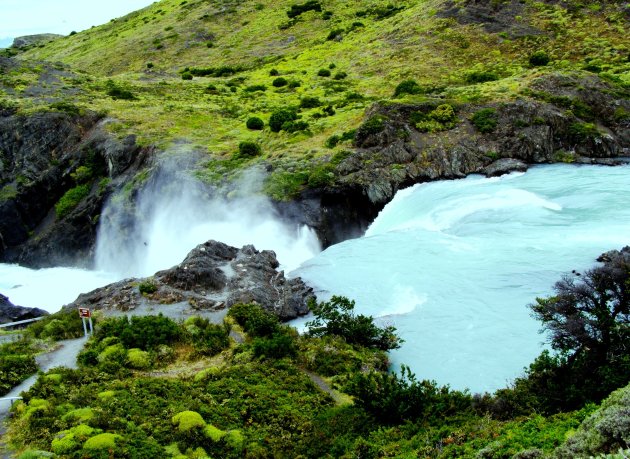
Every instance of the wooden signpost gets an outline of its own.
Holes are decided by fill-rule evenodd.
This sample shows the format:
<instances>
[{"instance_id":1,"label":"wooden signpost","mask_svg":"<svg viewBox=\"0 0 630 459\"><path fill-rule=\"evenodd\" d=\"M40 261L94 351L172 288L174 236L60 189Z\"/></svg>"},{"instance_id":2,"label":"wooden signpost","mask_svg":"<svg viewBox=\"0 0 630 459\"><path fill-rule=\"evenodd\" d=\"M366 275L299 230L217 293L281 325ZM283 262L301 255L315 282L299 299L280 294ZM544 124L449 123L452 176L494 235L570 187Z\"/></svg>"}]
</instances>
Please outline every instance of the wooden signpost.
<instances>
[{"instance_id":1,"label":"wooden signpost","mask_svg":"<svg viewBox=\"0 0 630 459\"><path fill-rule=\"evenodd\" d=\"M91 315L91 311L87 308L78 308L80 317L82 318L83 325L84 331L86 337L88 336L88 332L86 322L87 318L89 322L90 334L94 333L93 332L93 325Z\"/></svg>"}]
</instances>

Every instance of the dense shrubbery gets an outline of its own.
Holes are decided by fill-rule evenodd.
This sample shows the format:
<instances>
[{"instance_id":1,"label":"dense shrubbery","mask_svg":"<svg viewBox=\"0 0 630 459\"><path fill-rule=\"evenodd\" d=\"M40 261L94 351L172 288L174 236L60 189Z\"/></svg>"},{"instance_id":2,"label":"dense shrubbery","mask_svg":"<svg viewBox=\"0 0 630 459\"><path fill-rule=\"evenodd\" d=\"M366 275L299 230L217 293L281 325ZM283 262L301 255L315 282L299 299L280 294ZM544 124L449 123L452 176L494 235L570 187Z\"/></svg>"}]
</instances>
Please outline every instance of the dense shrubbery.
<instances>
[{"instance_id":1,"label":"dense shrubbery","mask_svg":"<svg viewBox=\"0 0 630 459\"><path fill-rule=\"evenodd\" d=\"M264 124L263 120L257 117L249 117L246 122L246 126L248 129L255 130L261 130L264 128Z\"/></svg>"},{"instance_id":2,"label":"dense shrubbery","mask_svg":"<svg viewBox=\"0 0 630 459\"><path fill-rule=\"evenodd\" d=\"M193 317L185 321L184 326L189 336L188 340L193 346L197 355L206 355L211 356L220 352L229 346L229 340L230 326L225 323L221 325L212 323L207 319L199 317Z\"/></svg>"},{"instance_id":3,"label":"dense shrubbery","mask_svg":"<svg viewBox=\"0 0 630 459\"><path fill-rule=\"evenodd\" d=\"M198 68L185 68L182 72L182 76L184 73L188 73L194 76L202 77L205 76L218 77L222 77L231 76L244 70L244 68L240 66L219 66L221 67Z\"/></svg>"},{"instance_id":4,"label":"dense shrubbery","mask_svg":"<svg viewBox=\"0 0 630 459\"><path fill-rule=\"evenodd\" d=\"M374 322L373 317L360 314L355 316L354 310L355 302L340 296L333 296L329 302L316 303L314 299L309 303L309 307L316 318L306 324L309 330L308 335L318 337L332 335L342 337L349 343L382 350L397 349L403 341L396 335L394 326L378 327Z\"/></svg>"},{"instance_id":5,"label":"dense shrubbery","mask_svg":"<svg viewBox=\"0 0 630 459\"><path fill-rule=\"evenodd\" d=\"M259 305L251 303L245 304L236 304L229 308L228 316L232 317L247 333L254 337L263 337L270 336L279 330L280 325L277 317L263 309Z\"/></svg>"},{"instance_id":6,"label":"dense shrubbery","mask_svg":"<svg viewBox=\"0 0 630 459\"><path fill-rule=\"evenodd\" d=\"M295 18L308 11L312 11L321 12L322 10L320 2L316 0L309 0L304 3L292 5L287 12L287 16L291 19Z\"/></svg>"},{"instance_id":7,"label":"dense shrubbery","mask_svg":"<svg viewBox=\"0 0 630 459\"><path fill-rule=\"evenodd\" d=\"M361 125L357 131L357 136L363 137L380 133L385 129L385 122L387 118L381 115L374 115L367 120Z\"/></svg>"},{"instance_id":8,"label":"dense shrubbery","mask_svg":"<svg viewBox=\"0 0 630 459\"><path fill-rule=\"evenodd\" d=\"M529 63L533 66L545 66L549 63L550 59L548 55L545 51L541 50L539 50L530 55L529 59Z\"/></svg>"},{"instance_id":9,"label":"dense shrubbery","mask_svg":"<svg viewBox=\"0 0 630 459\"><path fill-rule=\"evenodd\" d=\"M34 356L35 352L30 342L26 340L21 340L0 345L0 396L4 395L12 388L37 371L37 367Z\"/></svg>"},{"instance_id":10,"label":"dense shrubbery","mask_svg":"<svg viewBox=\"0 0 630 459\"><path fill-rule=\"evenodd\" d=\"M441 104L428 113L416 112L412 114L411 120L415 125L416 128L422 132L436 132L451 129L456 125L457 118L453 107L449 104Z\"/></svg>"},{"instance_id":11,"label":"dense shrubbery","mask_svg":"<svg viewBox=\"0 0 630 459\"><path fill-rule=\"evenodd\" d=\"M85 197L87 197L90 191L90 184L82 184L70 189L63 195L55 205L55 211L57 218L62 218L69 214Z\"/></svg>"},{"instance_id":12,"label":"dense shrubbery","mask_svg":"<svg viewBox=\"0 0 630 459\"><path fill-rule=\"evenodd\" d=\"M270 117L269 122L269 126L272 132L278 132L283 129L283 126L285 123L294 121L298 119L297 111L290 109L281 109L273 112Z\"/></svg>"},{"instance_id":13,"label":"dense shrubbery","mask_svg":"<svg viewBox=\"0 0 630 459\"><path fill-rule=\"evenodd\" d=\"M474 84L499 80L499 76L493 72L489 71L472 71L467 73L465 77L466 82Z\"/></svg>"},{"instance_id":14,"label":"dense shrubbery","mask_svg":"<svg viewBox=\"0 0 630 459\"><path fill-rule=\"evenodd\" d=\"M403 365L400 376L394 373L357 373L355 377L349 384L349 392L354 395L357 404L387 424L395 424L407 421L413 421L421 419L426 422L436 419L452 416L456 414L461 415L471 410L471 398L468 394L456 391L452 391L447 387L439 387L434 381L417 381L414 374Z\"/></svg>"},{"instance_id":15,"label":"dense shrubbery","mask_svg":"<svg viewBox=\"0 0 630 459\"><path fill-rule=\"evenodd\" d=\"M62 309L61 311L47 316L40 320L30 325L27 330L27 334L35 338L58 340L76 338L84 335L83 322L76 309ZM93 325L98 322L97 318L93 317Z\"/></svg>"},{"instance_id":16,"label":"dense shrubbery","mask_svg":"<svg viewBox=\"0 0 630 459\"><path fill-rule=\"evenodd\" d=\"M399 83L395 89L394 97L398 97L405 94L418 94L422 92L420 85L414 80L406 80Z\"/></svg>"},{"instance_id":17,"label":"dense shrubbery","mask_svg":"<svg viewBox=\"0 0 630 459\"><path fill-rule=\"evenodd\" d=\"M182 335L179 326L172 320L160 314L156 316L134 316L130 318L126 316L118 318L112 318L102 323L95 333L94 336L96 342L100 342L108 338L118 338L127 349L134 348L145 350L155 349L160 345L169 345L181 339Z\"/></svg>"},{"instance_id":18,"label":"dense shrubbery","mask_svg":"<svg viewBox=\"0 0 630 459\"><path fill-rule=\"evenodd\" d=\"M498 119L497 114L495 109L491 108L486 108L478 111L474 113L471 119L472 124L482 133L489 133L494 131L498 123Z\"/></svg>"},{"instance_id":19,"label":"dense shrubbery","mask_svg":"<svg viewBox=\"0 0 630 459\"><path fill-rule=\"evenodd\" d=\"M260 155L262 151L260 146L258 143L250 141L243 141L239 143L238 149L238 153L236 155L236 159L241 158L253 158Z\"/></svg>"},{"instance_id":20,"label":"dense shrubbery","mask_svg":"<svg viewBox=\"0 0 630 459\"><path fill-rule=\"evenodd\" d=\"M286 78L282 77L277 77L272 81L272 85L275 87L282 87L287 85L288 84L288 80Z\"/></svg>"},{"instance_id":21,"label":"dense shrubbery","mask_svg":"<svg viewBox=\"0 0 630 459\"><path fill-rule=\"evenodd\" d=\"M136 98L132 92L119 86L112 80L108 80L106 84L106 93L114 99L127 100L135 100Z\"/></svg>"}]
</instances>

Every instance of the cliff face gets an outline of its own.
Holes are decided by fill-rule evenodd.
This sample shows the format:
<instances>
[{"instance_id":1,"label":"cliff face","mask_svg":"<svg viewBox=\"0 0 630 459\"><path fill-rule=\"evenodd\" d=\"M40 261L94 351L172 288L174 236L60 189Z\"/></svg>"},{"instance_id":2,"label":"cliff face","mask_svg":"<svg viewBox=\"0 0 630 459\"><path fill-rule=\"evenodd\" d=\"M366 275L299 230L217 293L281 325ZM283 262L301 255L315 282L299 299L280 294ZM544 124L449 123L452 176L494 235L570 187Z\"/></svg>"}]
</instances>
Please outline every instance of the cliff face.
<instances>
[{"instance_id":1,"label":"cliff face","mask_svg":"<svg viewBox=\"0 0 630 459\"><path fill-rule=\"evenodd\" d=\"M71 114L60 112L46 112L28 116L20 116L5 111L0 118L0 261L39 267L86 264L92 251L101 208L112 186L129 179L145 161L148 152L137 148L133 137L120 142L106 134L102 127L103 121L95 113Z\"/></svg>"},{"instance_id":2,"label":"cliff face","mask_svg":"<svg viewBox=\"0 0 630 459\"><path fill-rule=\"evenodd\" d=\"M249 244L240 249L212 240L195 247L178 266L158 272L150 279L127 279L79 296L75 302L64 307L68 308L87 307L114 314L118 311L141 314L148 310L161 312L168 316L177 317L225 309L237 303L256 303L283 320L289 320L308 313L308 300L314 298L312 290L299 278L286 279L283 272L277 270L279 264L273 251L265 250L259 251Z\"/></svg>"},{"instance_id":3,"label":"cliff face","mask_svg":"<svg viewBox=\"0 0 630 459\"><path fill-rule=\"evenodd\" d=\"M315 227L323 244L327 246L361 233L399 189L418 183L442 179L462 178L470 174L499 175L513 171L525 171L529 165L562 162L566 163L615 165L621 163L630 152L630 103L626 93L621 93L596 76L548 75L535 80L525 91L522 99L509 102L480 104L449 104L449 100L435 99L419 104L409 104L378 102L367 110L364 123L357 131L353 151L334 168L335 181L324 188L306 190L295 202L278 204L284 217ZM453 109L452 115L442 115L443 122L435 122L445 105ZM479 112L485 113L485 125L478 120Z\"/></svg>"}]
</instances>

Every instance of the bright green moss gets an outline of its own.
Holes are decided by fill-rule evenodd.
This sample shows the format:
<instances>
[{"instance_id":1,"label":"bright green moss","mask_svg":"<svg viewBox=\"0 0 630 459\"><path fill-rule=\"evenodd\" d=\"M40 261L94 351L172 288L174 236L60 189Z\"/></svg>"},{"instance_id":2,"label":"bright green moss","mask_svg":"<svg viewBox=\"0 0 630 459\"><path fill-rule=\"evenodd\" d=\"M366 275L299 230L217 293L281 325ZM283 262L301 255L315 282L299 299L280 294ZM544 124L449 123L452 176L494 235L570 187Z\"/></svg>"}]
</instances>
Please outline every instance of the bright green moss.
<instances>
[{"instance_id":1,"label":"bright green moss","mask_svg":"<svg viewBox=\"0 0 630 459\"><path fill-rule=\"evenodd\" d=\"M194 411L184 411L177 414L172 418L172 424L177 425L180 432L186 432L196 427L203 427L207 426L200 414Z\"/></svg>"},{"instance_id":2,"label":"bright green moss","mask_svg":"<svg viewBox=\"0 0 630 459\"><path fill-rule=\"evenodd\" d=\"M83 448L87 450L94 450L111 449L115 448L116 444L116 440L122 438L120 435L109 433L101 433L87 440L84 445Z\"/></svg>"}]
</instances>

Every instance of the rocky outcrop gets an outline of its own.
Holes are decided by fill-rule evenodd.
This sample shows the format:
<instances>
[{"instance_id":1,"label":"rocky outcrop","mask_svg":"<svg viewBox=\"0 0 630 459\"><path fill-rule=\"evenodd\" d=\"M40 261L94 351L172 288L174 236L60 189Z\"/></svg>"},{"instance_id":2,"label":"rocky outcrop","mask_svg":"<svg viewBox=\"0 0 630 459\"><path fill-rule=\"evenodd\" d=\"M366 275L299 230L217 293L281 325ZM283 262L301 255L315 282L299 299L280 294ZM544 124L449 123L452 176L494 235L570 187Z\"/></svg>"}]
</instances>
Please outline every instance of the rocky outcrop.
<instances>
[{"instance_id":1,"label":"rocky outcrop","mask_svg":"<svg viewBox=\"0 0 630 459\"><path fill-rule=\"evenodd\" d=\"M277 204L280 212L287 219L314 227L325 247L350 237L355 237L363 232L385 204L390 201L398 190L416 183L444 179L457 179L475 173L493 176L527 169L528 165L558 162L613 165L621 163L620 156L627 156L630 151L630 103L626 94L594 75L549 74L534 80L526 91L527 97L510 102L487 104L462 104L453 106L457 120L443 130L422 133L415 121L419 114L426 115L439 106L448 102L439 98L419 104L377 103L367 110L365 124L356 132L355 151L334 167L335 183L322 188L306 190L295 202ZM497 125L486 132L480 132L472 121L474 114L485 109L489 110Z\"/></svg>"},{"instance_id":2,"label":"rocky outcrop","mask_svg":"<svg viewBox=\"0 0 630 459\"><path fill-rule=\"evenodd\" d=\"M44 310L36 308L32 308L17 306L11 303L8 298L0 293L0 324L8 323L31 319L43 316L48 315L48 312Z\"/></svg>"},{"instance_id":3,"label":"rocky outcrop","mask_svg":"<svg viewBox=\"0 0 630 459\"><path fill-rule=\"evenodd\" d=\"M16 37L13 42L12 45L13 48L26 48L31 46L49 42L57 39L63 37L63 35L49 33L45 34L39 34Z\"/></svg>"},{"instance_id":4,"label":"rocky outcrop","mask_svg":"<svg viewBox=\"0 0 630 459\"><path fill-rule=\"evenodd\" d=\"M282 271L276 270L279 266L275 253L269 250L257 251L251 244L238 249L216 241L209 241L198 246L189 253L182 263L172 268L158 272L153 277L145 279L127 279L79 296L75 302L66 308L88 307L93 309L111 311L132 311L150 308L157 312L171 308L182 308L192 314L207 311L221 310L237 303L257 303L283 320L293 319L308 312L307 301L313 297L312 289L299 278L287 279Z\"/></svg>"},{"instance_id":5,"label":"rocky outcrop","mask_svg":"<svg viewBox=\"0 0 630 459\"><path fill-rule=\"evenodd\" d=\"M113 187L130 179L146 161L151 151L137 148L134 136L120 141L108 135L102 127L106 120L91 112L71 113L50 111L28 116L9 114L0 117L0 261L39 267L88 264L93 249L98 221L104 201ZM55 206L66 192L79 186L84 187L84 197L72 208L60 216L55 210Z\"/></svg>"}]
</instances>

